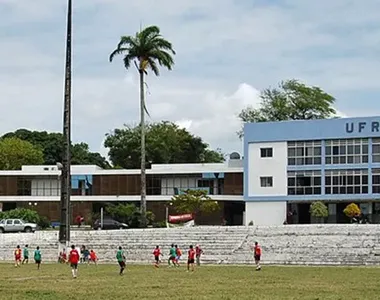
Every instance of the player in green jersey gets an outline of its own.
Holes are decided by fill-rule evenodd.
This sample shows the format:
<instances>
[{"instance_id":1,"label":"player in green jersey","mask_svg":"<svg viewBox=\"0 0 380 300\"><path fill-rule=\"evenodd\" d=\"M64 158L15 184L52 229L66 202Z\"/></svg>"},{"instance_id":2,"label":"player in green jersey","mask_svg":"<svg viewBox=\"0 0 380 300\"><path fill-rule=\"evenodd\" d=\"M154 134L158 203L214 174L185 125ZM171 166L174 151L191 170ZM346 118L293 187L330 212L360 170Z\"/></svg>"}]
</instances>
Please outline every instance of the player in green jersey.
<instances>
[{"instance_id":1,"label":"player in green jersey","mask_svg":"<svg viewBox=\"0 0 380 300\"><path fill-rule=\"evenodd\" d=\"M118 252L117 250L116 258L120 267L120 273L118 274L123 275L124 270L126 265L125 263L126 257L125 259L124 251L123 251L121 246L120 245Z\"/></svg>"},{"instance_id":2,"label":"player in green jersey","mask_svg":"<svg viewBox=\"0 0 380 300\"><path fill-rule=\"evenodd\" d=\"M35 262L37 265L38 270L40 269L40 265L42 260L42 257L41 252L39 246L37 246L36 250L34 252L34 258Z\"/></svg>"}]
</instances>

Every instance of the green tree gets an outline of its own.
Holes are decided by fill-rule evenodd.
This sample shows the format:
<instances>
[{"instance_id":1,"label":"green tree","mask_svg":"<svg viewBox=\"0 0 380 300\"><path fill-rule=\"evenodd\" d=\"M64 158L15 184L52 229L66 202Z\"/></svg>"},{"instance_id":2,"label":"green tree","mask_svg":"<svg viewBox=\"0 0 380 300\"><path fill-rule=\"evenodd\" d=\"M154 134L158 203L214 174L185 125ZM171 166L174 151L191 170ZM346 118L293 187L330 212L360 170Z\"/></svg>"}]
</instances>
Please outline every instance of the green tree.
<instances>
[{"instance_id":1,"label":"green tree","mask_svg":"<svg viewBox=\"0 0 380 300\"><path fill-rule=\"evenodd\" d=\"M181 129L174 123L162 121L163 122L146 125L146 154L147 166L151 163L200 163L223 162L223 154L219 151L215 151L208 149L208 145L199 137L194 136L185 129ZM125 168L140 168L140 149L141 131L140 126L132 127L128 126L122 129L115 129L112 133L107 135L104 146L109 149L109 156L113 165Z\"/></svg>"},{"instance_id":2,"label":"green tree","mask_svg":"<svg viewBox=\"0 0 380 300\"><path fill-rule=\"evenodd\" d=\"M63 136L61 133L41 131L30 131L26 129L19 129L14 132L10 132L3 135L3 138L8 138L13 137L21 139L41 148L43 152L44 158L43 164L48 165L54 165L58 162L61 162L63 153ZM88 144L84 143L79 143L71 145L72 164L76 165L81 164L93 164L103 168L110 168L110 166L106 159L96 152L90 152Z\"/></svg>"},{"instance_id":3,"label":"green tree","mask_svg":"<svg viewBox=\"0 0 380 300\"><path fill-rule=\"evenodd\" d=\"M316 218L321 221L328 217L328 209L326 205L323 202L319 201L315 201L317 202L313 202L310 206L310 210L309 210L312 217Z\"/></svg>"},{"instance_id":4,"label":"green tree","mask_svg":"<svg viewBox=\"0 0 380 300\"><path fill-rule=\"evenodd\" d=\"M0 141L0 170L20 170L22 165L37 165L43 163L43 154L40 148L37 147L26 141L16 138L2 138Z\"/></svg>"},{"instance_id":5,"label":"green tree","mask_svg":"<svg viewBox=\"0 0 380 300\"><path fill-rule=\"evenodd\" d=\"M277 88L268 88L262 91L260 95L261 101L260 106L256 108L249 106L241 111L239 115L240 120L244 123L251 122L264 122L275 121L298 120L324 119L336 117L336 112L332 105L335 103L335 98L322 90L320 87L308 86L296 80L293 79L281 82ZM241 138L243 134L241 129L238 134Z\"/></svg>"},{"instance_id":6,"label":"green tree","mask_svg":"<svg viewBox=\"0 0 380 300\"><path fill-rule=\"evenodd\" d=\"M207 193L207 191L203 190L187 190L183 193L172 197L171 202L176 211L183 213L192 213L195 217L201 212L205 214L211 213L219 210L220 208L218 202L213 200Z\"/></svg>"},{"instance_id":7,"label":"green tree","mask_svg":"<svg viewBox=\"0 0 380 300\"><path fill-rule=\"evenodd\" d=\"M141 149L140 147L141 155L141 204L142 226L146 226L146 177L145 173L146 164L145 141L145 115L146 111L145 96L145 85L144 76L148 74L146 70L150 69L157 76L159 76L159 65L168 69L171 70L174 64L174 60L172 55L176 55L171 43L162 37L159 27L155 26L150 26L141 30L133 36L122 36L116 48L111 54L109 58L111 63L116 55L122 55L124 67L128 70L133 62L139 72L140 88L140 109Z\"/></svg>"},{"instance_id":8,"label":"green tree","mask_svg":"<svg viewBox=\"0 0 380 300\"><path fill-rule=\"evenodd\" d=\"M361 212L361 211L358 205L354 203L350 203L352 204L347 205L343 212L346 216L352 220L355 216L356 217L360 216Z\"/></svg>"}]
</instances>

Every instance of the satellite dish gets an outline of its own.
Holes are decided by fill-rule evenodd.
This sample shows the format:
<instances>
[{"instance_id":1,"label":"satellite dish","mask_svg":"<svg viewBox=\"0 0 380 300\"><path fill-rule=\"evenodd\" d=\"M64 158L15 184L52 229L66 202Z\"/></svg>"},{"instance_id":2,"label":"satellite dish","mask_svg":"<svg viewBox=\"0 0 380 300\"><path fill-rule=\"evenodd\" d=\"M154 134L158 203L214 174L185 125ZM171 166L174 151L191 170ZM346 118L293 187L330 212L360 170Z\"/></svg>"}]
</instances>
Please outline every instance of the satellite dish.
<instances>
[{"instance_id":1,"label":"satellite dish","mask_svg":"<svg viewBox=\"0 0 380 300\"><path fill-rule=\"evenodd\" d=\"M230 159L233 160L239 160L240 158L240 154L236 152L232 152L230 155Z\"/></svg>"}]
</instances>

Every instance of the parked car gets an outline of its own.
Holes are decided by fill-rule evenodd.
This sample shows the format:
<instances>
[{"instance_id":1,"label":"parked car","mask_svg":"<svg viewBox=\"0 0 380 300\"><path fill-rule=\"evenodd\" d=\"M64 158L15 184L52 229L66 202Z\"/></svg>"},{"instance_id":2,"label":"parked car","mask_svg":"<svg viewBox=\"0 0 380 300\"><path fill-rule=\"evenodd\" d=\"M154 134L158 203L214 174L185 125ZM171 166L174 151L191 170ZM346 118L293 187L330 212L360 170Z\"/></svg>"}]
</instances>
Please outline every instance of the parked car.
<instances>
[{"instance_id":1,"label":"parked car","mask_svg":"<svg viewBox=\"0 0 380 300\"><path fill-rule=\"evenodd\" d=\"M103 226L101 226L101 220L98 219L94 222L93 229L98 230L102 229L106 230L117 229L127 229L128 227L128 225L124 223L122 223L112 219L107 218L103 220Z\"/></svg>"},{"instance_id":2,"label":"parked car","mask_svg":"<svg viewBox=\"0 0 380 300\"><path fill-rule=\"evenodd\" d=\"M4 219L0 221L0 233L11 232L35 232L37 229L38 225L33 223L29 223L24 221L20 219Z\"/></svg>"}]
</instances>

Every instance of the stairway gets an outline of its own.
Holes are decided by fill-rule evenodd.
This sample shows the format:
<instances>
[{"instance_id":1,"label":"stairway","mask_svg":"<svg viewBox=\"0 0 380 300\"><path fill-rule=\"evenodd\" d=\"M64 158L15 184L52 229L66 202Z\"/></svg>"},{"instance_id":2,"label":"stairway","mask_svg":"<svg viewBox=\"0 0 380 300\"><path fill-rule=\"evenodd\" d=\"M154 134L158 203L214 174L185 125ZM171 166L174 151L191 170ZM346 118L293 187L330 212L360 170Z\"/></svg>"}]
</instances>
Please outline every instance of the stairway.
<instances>
[{"instance_id":1,"label":"stairway","mask_svg":"<svg viewBox=\"0 0 380 300\"><path fill-rule=\"evenodd\" d=\"M253 264L253 254L251 248L255 241L259 242L263 250L262 259L264 264L333 265L380 265L380 225L332 224L318 225L253 226L238 226L234 227L222 226L205 226L186 228L135 229L106 231L71 231L72 243L78 246L84 245L96 251L100 262L115 262L115 255L118 247L121 246L125 249L128 263L151 263L153 259L152 252L156 245L160 246L164 255L163 260L167 260L170 244L177 244L184 252L182 260L186 262L186 251L191 243L194 247L198 243L205 252L201 261L206 264ZM56 261L58 250L58 231L40 231L35 233L0 234L0 260L7 261L13 260L13 251L17 245L23 246L28 243L31 253L37 245L41 247L44 261Z\"/></svg>"}]
</instances>

